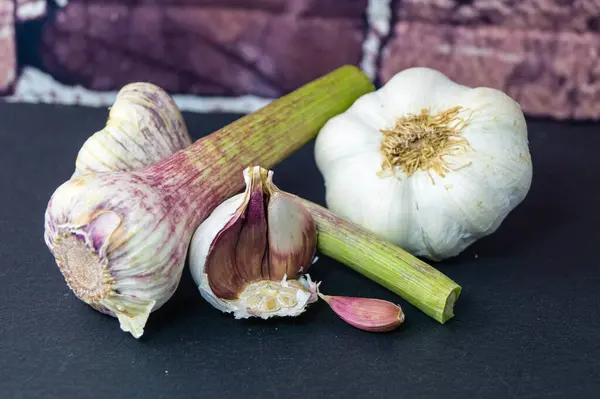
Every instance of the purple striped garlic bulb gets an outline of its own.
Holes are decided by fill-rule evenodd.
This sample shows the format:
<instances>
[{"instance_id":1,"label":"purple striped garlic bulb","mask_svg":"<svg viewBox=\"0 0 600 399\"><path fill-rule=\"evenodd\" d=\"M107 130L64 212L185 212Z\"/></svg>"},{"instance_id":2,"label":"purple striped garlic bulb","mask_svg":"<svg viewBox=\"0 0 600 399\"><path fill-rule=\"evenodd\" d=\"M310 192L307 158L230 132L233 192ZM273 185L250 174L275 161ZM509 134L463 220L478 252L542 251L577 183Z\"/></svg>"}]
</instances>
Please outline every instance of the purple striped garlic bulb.
<instances>
[{"instance_id":1,"label":"purple striped garlic bulb","mask_svg":"<svg viewBox=\"0 0 600 399\"><path fill-rule=\"evenodd\" d=\"M118 318L122 330L130 333L138 339L143 333L143 328L151 312L161 307L172 295L178 286L191 234L202 213L198 211L198 217L188 218L186 208L193 205L189 200L177 196L165 197L171 185L162 183L154 184L153 174L142 175L117 172L100 174L90 173L72 179L60 186L53 195L46 212L45 239L68 285L77 297L98 311Z\"/></svg>"},{"instance_id":2,"label":"purple striped garlic bulb","mask_svg":"<svg viewBox=\"0 0 600 399\"><path fill-rule=\"evenodd\" d=\"M124 86L118 93L115 101L111 108L105 127L88 138L77 155L74 177L91 172L129 171L138 170L157 162L190 145L192 141L181 113L173 100L163 89L150 83L136 82Z\"/></svg>"},{"instance_id":3,"label":"purple striped garlic bulb","mask_svg":"<svg viewBox=\"0 0 600 399\"><path fill-rule=\"evenodd\" d=\"M316 249L317 235L315 224L307 209L292 195L281 191L272 182L273 172L259 167L251 167L244 170L246 189L243 193L233 196L219 205L195 232L190 245L190 266L192 275L203 297L214 307L224 312L231 313L237 318L259 317L265 319L276 316L297 316L318 299L317 285L304 273L308 271Z\"/></svg>"},{"instance_id":4,"label":"purple striped garlic bulb","mask_svg":"<svg viewBox=\"0 0 600 399\"><path fill-rule=\"evenodd\" d=\"M100 312L117 317L123 329L137 338L141 336L149 314L163 305L176 289L181 273L178 263L186 256L187 244L177 241L180 235L188 226L176 223L181 216L181 210L174 210L170 216L163 199L152 186L139 177L119 174L113 175L104 172L132 171L139 170L167 158L176 152L191 145L192 141L182 116L174 101L162 88L149 83L139 82L126 85L118 93L105 127L88 138L78 153L72 180L62 185L54 194L47 209L45 241L52 251L69 287L78 297ZM152 209L161 214L168 223L158 226L150 222L150 215L140 213ZM149 223L141 232L135 217L147 218ZM153 259L162 259L161 267L147 268L148 263ZM98 193L82 203L78 196L84 196L86 191ZM137 209L133 204L139 200L143 206ZM139 248L130 259L132 248Z\"/></svg>"},{"instance_id":5,"label":"purple striped garlic bulb","mask_svg":"<svg viewBox=\"0 0 600 399\"><path fill-rule=\"evenodd\" d=\"M327 120L348 108L359 96L372 89L372 85L359 69L352 67L342 67L272 102L259 110L245 116L158 162L140 169L136 165L143 164L128 161L117 169L125 168L129 171L105 171L100 164L88 165L83 173L62 184L52 195L45 214L44 239L67 283L78 298L97 310L117 318L122 329L137 338L141 336L150 313L160 308L173 294L178 286L193 233L218 205L240 191L245 184L241 172L250 165L274 166L312 139ZM155 116L159 112L177 119L180 114L168 111L169 107L153 96L147 95L149 114ZM182 126L167 117L167 122L155 126ZM115 138L125 131L115 131ZM279 208L284 201L275 203Z\"/></svg>"}]
</instances>

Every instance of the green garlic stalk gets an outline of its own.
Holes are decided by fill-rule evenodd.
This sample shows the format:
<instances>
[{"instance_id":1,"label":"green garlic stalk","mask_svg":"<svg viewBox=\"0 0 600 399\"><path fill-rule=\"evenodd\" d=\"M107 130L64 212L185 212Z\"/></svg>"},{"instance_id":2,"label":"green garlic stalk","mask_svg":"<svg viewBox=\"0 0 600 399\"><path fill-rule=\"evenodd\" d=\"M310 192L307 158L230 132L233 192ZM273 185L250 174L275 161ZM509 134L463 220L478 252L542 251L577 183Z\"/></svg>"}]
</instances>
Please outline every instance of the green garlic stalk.
<instances>
[{"instance_id":1,"label":"green garlic stalk","mask_svg":"<svg viewBox=\"0 0 600 399\"><path fill-rule=\"evenodd\" d=\"M440 323L444 323L454 316L454 306L461 292L461 287L438 270L407 252L354 223L339 217L327 209L311 202L302 199L303 205L307 208L317 224L318 236L317 244L319 252L339 261L397 294Z\"/></svg>"}]
</instances>

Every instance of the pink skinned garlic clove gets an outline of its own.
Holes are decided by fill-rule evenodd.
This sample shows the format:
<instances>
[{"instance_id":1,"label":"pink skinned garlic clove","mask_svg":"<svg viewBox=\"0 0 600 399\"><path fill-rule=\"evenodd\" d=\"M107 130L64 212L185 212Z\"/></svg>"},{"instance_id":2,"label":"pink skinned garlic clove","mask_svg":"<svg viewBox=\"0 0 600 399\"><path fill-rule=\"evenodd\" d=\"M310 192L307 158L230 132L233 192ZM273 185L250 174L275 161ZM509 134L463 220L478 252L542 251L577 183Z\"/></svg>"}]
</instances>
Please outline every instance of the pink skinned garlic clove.
<instances>
[{"instance_id":1,"label":"pink skinned garlic clove","mask_svg":"<svg viewBox=\"0 0 600 399\"><path fill-rule=\"evenodd\" d=\"M363 298L339 296L330 296L319 293L319 295L342 320L359 329L370 332L387 332L393 330L401 325L405 318L403 311L400 307L388 301L371 298Z\"/></svg>"}]
</instances>

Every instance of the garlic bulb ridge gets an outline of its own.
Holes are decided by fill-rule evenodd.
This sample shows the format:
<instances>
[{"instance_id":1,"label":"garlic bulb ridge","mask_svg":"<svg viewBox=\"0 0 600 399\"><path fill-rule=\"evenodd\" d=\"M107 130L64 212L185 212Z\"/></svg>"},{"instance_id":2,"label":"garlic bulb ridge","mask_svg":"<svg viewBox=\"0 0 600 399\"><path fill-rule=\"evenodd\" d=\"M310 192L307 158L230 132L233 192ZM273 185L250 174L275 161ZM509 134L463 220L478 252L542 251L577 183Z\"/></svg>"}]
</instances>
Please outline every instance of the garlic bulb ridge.
<instances>
[{"instance_id":1,"label":"garlic bulb ridge","mask_svg":"<svg viewBox=\"0 0 600 399\"><path fill-rule=\"evenodd\" d=\"M518 104L501 91L488 88L470 88L454 82L438 71L426 68L412 68L400 72L377 91L363 95L345 112L329 120L316 138L315 159L326 184L326 200L328 208L336 214L362 226L415 255L437 260L457 255L478 239L496 231L505 218L525 197L529 190L532 177L532 164L528 146L526 121Z\"/></svg>"},{"instance_id":2,"label":"garlic bulb ridge","mask_svg":"<svg viewBox=\"0 0 600 399\"><path fill-rule=\"evenodd\" d=\"M316 227L308 211L291 195L280 191L272 182L272 172L256 166L243 171L246 184L245 192L232 197L222 203L195 231L190 247L190 266L193 277L203 297L216 308L224 312L233 313L236 318L286 316L296 316L304 311L307 305L317 300L317 285L307 276L301 276L310 267L316 248Z\"/></svg>"}]
</instances>

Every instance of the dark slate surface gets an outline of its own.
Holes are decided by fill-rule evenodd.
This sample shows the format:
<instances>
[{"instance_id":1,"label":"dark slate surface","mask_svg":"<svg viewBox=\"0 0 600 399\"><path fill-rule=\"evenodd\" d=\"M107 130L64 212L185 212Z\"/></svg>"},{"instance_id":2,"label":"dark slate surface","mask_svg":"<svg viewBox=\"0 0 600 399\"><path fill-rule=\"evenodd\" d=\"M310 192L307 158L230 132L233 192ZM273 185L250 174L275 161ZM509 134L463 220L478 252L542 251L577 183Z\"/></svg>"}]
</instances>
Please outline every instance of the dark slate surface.
<instances>
[{"instance_id":1,"label":"dark slate surface","mask_svg":"<svg viewBox=\"0 0 600 399\"><path fill-rule=\"evenodd\" d=\"M493 236L483 239L458 258L437 265L465 289L456 309L458 316L441 326L389 292L333 260L321 258L311 273L331 294L371 296L400 302L408 318L404 326L390 334L368 334L344 324L322 302L313 306L301 318L270 321L237 321L216 311L202 300L187 270L176 294L164 308L152 315L144 337L138 341L120 330L116 321L89 308L71 295L43 242L43 211L53 190L73 172L75 154L88 135L103 126L107 110L67 107L0 104L0 262L0 396L4 398L186 398L191 397L224 398L436 398L592 398L600 388L600 271L597 254L600 243L600 191L598 187L600 134L598 124L571 124L546 121L529 121L535 173L530 195ZM274 181L282 188L323 204L324 189L313 160L311 144L277 167ZM185 115L191 132L198 138L235 119L234 115Z\"/></svg>"}]
</instances>

